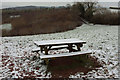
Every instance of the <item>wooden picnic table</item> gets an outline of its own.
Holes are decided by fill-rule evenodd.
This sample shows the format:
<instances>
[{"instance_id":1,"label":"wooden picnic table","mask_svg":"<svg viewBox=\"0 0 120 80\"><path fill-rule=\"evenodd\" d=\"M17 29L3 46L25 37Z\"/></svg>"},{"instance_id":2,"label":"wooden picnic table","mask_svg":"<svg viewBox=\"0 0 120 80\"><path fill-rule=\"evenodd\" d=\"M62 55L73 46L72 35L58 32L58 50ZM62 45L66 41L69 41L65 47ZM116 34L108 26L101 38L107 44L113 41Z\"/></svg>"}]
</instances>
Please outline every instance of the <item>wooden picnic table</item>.
<instances>
[{"instance_id":1,"label":"wooden picnic table","mask_svg":"<svg viewBox=\"0 0 120 80\"><path fill-rule=\"evenodd\" d=\"M53 46L58 46L58 47L62 45L64 45L67 46L67 48L69 50L69 52L74 52L75 50L72 48L75 46L77 47L77 51L81 51L80 47L82 47L84 43L85 45L86 41L83 41L78 39L44 40L44 41L34 41L34 42L38 47L40 47L40 51L41 51L41 53L43 53L43 51L45 51L45 55L48 55L48 52L49 50L54 50L52 49ZM66 47L63 47L63 48L66 48ZM57 49L56 47L55 49ZM75 45L73 46L73 45ZM61 47L60 48L61 48ZM58 49L59 49L59 48Z\"/></svg>"}]
</instances>

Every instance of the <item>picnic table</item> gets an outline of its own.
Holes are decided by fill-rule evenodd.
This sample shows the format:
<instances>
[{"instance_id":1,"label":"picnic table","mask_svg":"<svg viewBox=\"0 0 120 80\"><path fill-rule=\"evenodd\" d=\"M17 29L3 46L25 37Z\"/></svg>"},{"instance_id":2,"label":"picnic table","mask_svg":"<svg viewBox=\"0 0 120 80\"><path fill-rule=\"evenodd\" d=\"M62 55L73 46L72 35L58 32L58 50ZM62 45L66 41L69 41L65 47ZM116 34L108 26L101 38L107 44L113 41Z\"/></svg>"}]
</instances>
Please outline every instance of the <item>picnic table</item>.
<instances>
[{"instance_id":1,"label":"picnic table","mask_svg":"<svg viewBox=\"0 0 120 80\"><path fill-rule=\"evenodd\" d=\"M48 59L60 57L75 56L85 54L89 54L93 51L81 51L81 46L82 48L83 44L86 44L86 41L81 40L77 39L62 39L58 40L48 40L38 41L34 41L34 44L38 46L38 48L33 50L34 51L39 52L37 51L41 51L42 54L44 50L45 54L46 55L40 55L40 58L43 59L44 59L45 63L48 63ZM48 54L48 51L52 50L65 49L65 48L69 50L69 52L68 53L56 54L52 55ZM77 47L77 49L74 49L74 47Z\"/></svg>"},{"instance_id":2,"label":"picnic table","mask_svg":"<svg viewBox=\"0 0 120 80\"><path fill-rule=\"evenodd\" d=\"M82 50L79 48L83 46L84 43L85 45L86 41L84 41L77 39L62 39L60 40L50 40L38 41L34 41L35 44L39 47L40 47L40 50L42 54L44 50L45 51L45 55L48 55L48 51L50 50L54 50L59 49L66 48L70 51L68 52L72 52L76 51L72 48L76 46L77 47L77 51L78 51Z\"/></svg>"}]
</instances>

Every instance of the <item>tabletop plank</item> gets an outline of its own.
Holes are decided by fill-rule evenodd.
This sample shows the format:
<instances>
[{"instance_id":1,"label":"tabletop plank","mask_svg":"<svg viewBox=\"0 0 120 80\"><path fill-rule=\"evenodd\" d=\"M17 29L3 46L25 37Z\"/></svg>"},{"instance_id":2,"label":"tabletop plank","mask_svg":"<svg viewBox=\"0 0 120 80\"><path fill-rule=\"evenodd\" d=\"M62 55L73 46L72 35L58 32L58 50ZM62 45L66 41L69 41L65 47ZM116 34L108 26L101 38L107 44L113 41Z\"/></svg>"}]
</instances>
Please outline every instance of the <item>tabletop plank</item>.
<instances>
[{"instance_id":1,"label":"tabletop plank","mask_svg":"<svg viewBox=\"0 0 120 80\"><path fill-rule=\"evenodd\" d=\"M64 44L77 43L81 43L85 44L86 42L87 41L83 41L78 39L62 39L58 40L50 40L38 41L34 41L35 44L39 46L42 45L57 45Z\"/></svg>"}]
</instances>

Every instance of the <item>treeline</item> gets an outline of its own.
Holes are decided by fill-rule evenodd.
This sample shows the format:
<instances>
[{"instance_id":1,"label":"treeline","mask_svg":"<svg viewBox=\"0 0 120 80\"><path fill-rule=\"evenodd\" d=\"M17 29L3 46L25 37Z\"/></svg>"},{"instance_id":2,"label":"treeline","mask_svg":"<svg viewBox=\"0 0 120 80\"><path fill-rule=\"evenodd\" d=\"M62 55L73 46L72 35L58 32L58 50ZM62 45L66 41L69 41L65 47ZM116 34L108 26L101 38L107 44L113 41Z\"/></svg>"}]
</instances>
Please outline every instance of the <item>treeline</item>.
<instances>
[{"instance_id":1,"label":"treeline","mask_svg":"<svg viewBox=\"0 0 120 80\"><path fill-rule=\"evenodd\" d=\"M117 12L113 12L106 8L103 8L99 6L97 6L97 2L82 2L84 3L80 2L82 3L79 2L77 3L76 3L72 6L70 7L75 9L73 10L77 10L75 11L80 14L80 17L84 18L86 20L91 23L96 24L113 25L120 25L119 20L120 20L119 13Z\"/></svg>"}]
</instances>

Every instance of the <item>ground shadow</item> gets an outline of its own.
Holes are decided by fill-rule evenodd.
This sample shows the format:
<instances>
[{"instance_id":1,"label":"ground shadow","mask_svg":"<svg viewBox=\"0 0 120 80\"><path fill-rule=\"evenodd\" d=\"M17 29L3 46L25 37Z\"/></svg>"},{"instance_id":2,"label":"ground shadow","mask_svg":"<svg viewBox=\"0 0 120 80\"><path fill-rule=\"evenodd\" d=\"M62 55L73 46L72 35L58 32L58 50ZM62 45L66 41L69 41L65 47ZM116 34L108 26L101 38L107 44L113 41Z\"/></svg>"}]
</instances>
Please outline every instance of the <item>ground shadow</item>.
<instances>
[{"instance_id":1,"label":"ground shadow","mask_svg":"<svg viewBox=\"0 0 120 80\"><path fill-rule=\"evenodd\" d=\"M98 63L100 62L95 61L97 60L89 56L83 55L78 56L70 57L58 58L51 60L50 61L48 65L47 71L50 72L51 72L52 76L52 78L60 78L58 77L68 78L69 76L78 72L83 72L85 74L90 71L98 67L100 67L102 66Z\"/></svg>"}]
</instances>

